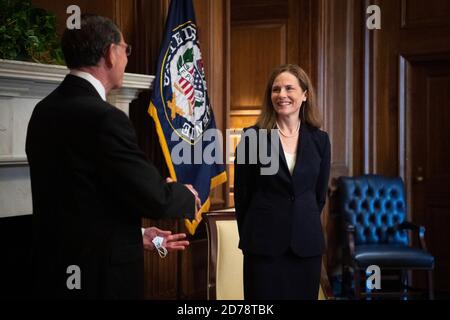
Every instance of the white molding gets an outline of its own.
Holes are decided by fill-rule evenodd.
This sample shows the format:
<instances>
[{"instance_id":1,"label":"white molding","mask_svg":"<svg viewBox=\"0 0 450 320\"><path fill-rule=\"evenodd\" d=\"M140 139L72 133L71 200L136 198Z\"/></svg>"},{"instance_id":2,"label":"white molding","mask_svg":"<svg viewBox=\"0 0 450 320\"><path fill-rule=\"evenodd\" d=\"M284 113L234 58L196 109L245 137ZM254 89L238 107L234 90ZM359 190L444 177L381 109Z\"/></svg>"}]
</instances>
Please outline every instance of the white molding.
<instances>
[{"instance_id":1,"label":"white molding","mask_svg":"<svg viewBox=\"0 0 450 320\"><path fill-rule=\"evenodd\" d=\"M21 96L35 98L43 98L53 90L62 81L69 71L66 66L61 66L9 60L0 59L0 97L16 97ZM150 88L155 77L153 76L139 74L125 73L122 88L111 91L110 96L121 95L126 91L126 97L137 97L138 91Z\"/></svg>"},{"instance_id":2,"label":"white molding","mask_svg":"<svg viewBox=\"0 0 450 320\"><path fill-rule=\"evenodd\" d=\"M35 104L46 96L56 88L63 80L69 71L66 66L61 66L9 60L0 59L0 165L11 165L15 163L23 166L25 157L24 142L26 128ZM125 73L122 87L111 91L107 98L109 102L128 114L129 110L129 103L137 97L140 91L150 88L155 77L153 76L139 74Z\"/></svg>"},{"instance_id":3,"label":"white molding","mask_svg":"<svg viewBox=\"0 0 450 320\"><path fill-rule=\"evenodd\" d=\"M26 156L0 156L0 166L23 165L28 165L28 162Z\"/></svg>"}]
</instances>

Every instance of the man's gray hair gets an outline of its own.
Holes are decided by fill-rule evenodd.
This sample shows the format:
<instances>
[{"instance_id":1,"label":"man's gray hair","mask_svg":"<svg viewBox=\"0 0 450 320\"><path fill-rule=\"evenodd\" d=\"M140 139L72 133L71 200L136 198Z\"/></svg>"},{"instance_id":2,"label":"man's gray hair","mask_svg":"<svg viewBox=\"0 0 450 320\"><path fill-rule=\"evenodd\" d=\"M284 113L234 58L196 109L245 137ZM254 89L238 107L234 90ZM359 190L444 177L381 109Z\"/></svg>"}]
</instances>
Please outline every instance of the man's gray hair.
<instances>
[{"instance_id":1,"label":"man's gray hair","mask_svg":"<svg viewBox=\"0 0 450 320\"><path fill-rule=\"evenodd\" d=\"M97 65L100 59L105 53L108 48L112 43L116 44L120 43L121 37L119 28L109 18L93 15L82 15L80 29L66 29L63 34L61 44L67 67L70 69L93 66Z\"/></svg>"}]
</instances>

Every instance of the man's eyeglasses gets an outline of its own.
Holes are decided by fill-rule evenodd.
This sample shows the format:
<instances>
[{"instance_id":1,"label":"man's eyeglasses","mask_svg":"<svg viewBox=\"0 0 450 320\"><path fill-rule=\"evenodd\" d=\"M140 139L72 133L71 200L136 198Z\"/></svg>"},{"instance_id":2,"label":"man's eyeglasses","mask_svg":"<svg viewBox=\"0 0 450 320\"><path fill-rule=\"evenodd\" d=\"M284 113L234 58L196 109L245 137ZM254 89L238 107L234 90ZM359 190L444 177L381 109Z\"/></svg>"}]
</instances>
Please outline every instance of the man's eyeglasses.
<instances>
[{"instance_id":1,"label":"man's eyeglasses","mask_svg":"<svg viewBox=\"0 0 450 320\"><path fill-rule=\"evenodd\" d=\"M127 44L117 43L119 44L115 44L121 46L125 48L126 55L129 56L131 55L132 50L132 46L128 44Z\"/></svg>"}]
</instances>

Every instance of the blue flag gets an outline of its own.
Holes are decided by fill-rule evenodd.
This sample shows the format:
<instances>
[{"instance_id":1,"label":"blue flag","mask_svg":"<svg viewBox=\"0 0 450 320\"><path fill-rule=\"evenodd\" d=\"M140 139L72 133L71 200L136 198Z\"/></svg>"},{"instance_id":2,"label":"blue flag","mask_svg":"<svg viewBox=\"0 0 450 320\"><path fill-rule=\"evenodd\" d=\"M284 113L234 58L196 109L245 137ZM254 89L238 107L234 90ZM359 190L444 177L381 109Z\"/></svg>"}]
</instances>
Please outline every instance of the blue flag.
<instances>
[{"instance_id":1,"label":"blue flag","mask_svg":"<svg viewBox=\"0 0 450 320\"><path fill-rule=\"evenodd\" d=\"M162 150L172 179L185 184L191 184L198 192L203 205L193 221L185 220L186 227L191 234L195 233L196 228L201 220L202 213L208 211L210 206L209 191L227 180L220 140L221 135L217 133L213 113L208 96L204 68L197 35L197 28L192 0L171 0L168 17L166 24L166 31L158 61L157 69L150 106L148 111L154 121Z\"/></svg>"}]
</instances>

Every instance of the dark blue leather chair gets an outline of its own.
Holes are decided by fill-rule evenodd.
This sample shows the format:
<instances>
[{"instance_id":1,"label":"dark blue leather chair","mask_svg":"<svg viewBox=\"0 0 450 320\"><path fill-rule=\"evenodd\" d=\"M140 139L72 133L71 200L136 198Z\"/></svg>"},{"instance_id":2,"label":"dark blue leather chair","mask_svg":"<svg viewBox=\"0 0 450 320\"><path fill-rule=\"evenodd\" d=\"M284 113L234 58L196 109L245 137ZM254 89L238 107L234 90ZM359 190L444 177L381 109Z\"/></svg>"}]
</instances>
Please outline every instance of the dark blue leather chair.
<instances>
[{"instance_id":1,"label":"dark blue leather chair","mask_svg":"<svg viewBox=\"0 0 450 320\"><path fill-rule=\"evenodd\" d=\"M425 236L425 228L406 221L407 215L404 187L402 179L398 177L393 178L377 175L365 175L357 177L339 177L337 181L338 193L338 209L344 224L346 241L344 247L344 273L353 275L355 297L359 299L373 293L361 291L361 276L369 265L379 265L382 275L384 270L400 270L403 288L402 295L407 296L408 279L407 270L416 269L428 270L428 299L434 299L433 283L434 257L426 251ZM409 232L417 232L419 238L420 248L410 246Z\"/></svg>"}]
</instances>

